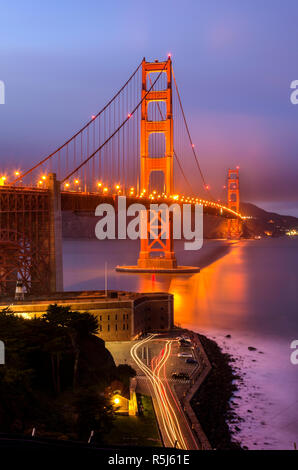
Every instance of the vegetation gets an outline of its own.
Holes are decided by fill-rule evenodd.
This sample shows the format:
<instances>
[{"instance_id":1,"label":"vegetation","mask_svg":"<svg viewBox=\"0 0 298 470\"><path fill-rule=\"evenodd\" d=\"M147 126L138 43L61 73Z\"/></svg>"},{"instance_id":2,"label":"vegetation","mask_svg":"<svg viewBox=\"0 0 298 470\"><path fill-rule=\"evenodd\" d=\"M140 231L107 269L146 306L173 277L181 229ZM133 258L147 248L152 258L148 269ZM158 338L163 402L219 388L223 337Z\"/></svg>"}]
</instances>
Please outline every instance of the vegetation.
<instances>
[{"instance_id":1,"label":"vegetation","mask_svg":"<svg viewBox=\"0 0 298 470\"><path fill-rule=\"evenodd\" d=\"M119 415L115 417L114 425L111 431L105 436L105 443L111 445L151 446L158 447L162 446L154 412L152 401L150 396L142 395L137 394L140 412L140 416L123 416Z\"/></svg>"},{"instance_id":2,"label":"vegetation","mask_svg":"<svg viewBox=\"0 0 298 470\"><path fill-rule=\"evenodd\" d=\"M134 371L124 366L116 367L113 358L100 338L94 335L98 332L97 318L91 314L73 311L67 306L56 305L49 305L45 315L30 320L17 316L8 309L0 310L0 339L4 341L6 362L4 366L0 366L0 432L29 433L35 426L39 434L67 439L87 439L91 430L95 431L96 440L101 443L103 435L112 427L114 419L113 408L104 395L105 388L114 379L127 381Z\"/></svg>"}]
</instances>

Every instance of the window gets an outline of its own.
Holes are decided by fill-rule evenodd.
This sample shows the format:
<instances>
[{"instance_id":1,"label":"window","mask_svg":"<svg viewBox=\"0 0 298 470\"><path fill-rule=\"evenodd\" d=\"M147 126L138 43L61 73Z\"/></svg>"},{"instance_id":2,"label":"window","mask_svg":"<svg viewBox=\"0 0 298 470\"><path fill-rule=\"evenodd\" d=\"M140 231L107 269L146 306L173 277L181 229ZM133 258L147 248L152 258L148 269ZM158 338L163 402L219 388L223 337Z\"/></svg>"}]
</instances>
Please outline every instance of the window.
<instances>
[{"instance_id":1,"label":"window","mask_svg":"<svg viewBox=\"0 0 298 470\"><path fill-rule=\"evenodd\" d=\"M109 316L108 314L107 319L110 320L110 315Z\"/></svg>"},{"instance_id":2,"label":"window","mask_svg":"<svg viewBox=\"0 0 298 470\"><path fill-rule=\"evenodd\" d=\"M117 323L115 326L115 327L116 332L118 328L117 327Z\"/></svg>"},{"instance_id":3,"label":"window","mask_svg":"<svg viewBox=\"0 0 298 470\"><path fill-rule=\"evenodd\" d=\"M125 319L125 313L123 313L123 319Z\"/></svg>"},{"instance_id":4,"label":"window","mask_svg":"<svg viewBox=\"0 0 298 470\"><path fill-rule=\"evenodd\" d=\"M101 323L99 327L100 331L102 331L102 327Z\"/></svg>"},{"instance_id":5,"label":"window","mask_svg":"<svg viewBox=\"0 0 298 470\"><path fill-rule=\"evenodd\" d=\"M108 327L107 328L109 332L110 330L110 325L108 323Z\"/></svg>"},{"instance_id":6,"label":"window","mask_svg":"<svg viewBox=\"0 0 298 470\"><path fill-rule=\"evenodd\" d=\"M100 315L100 321L102 321L102 315Z\"/></svg>"},{"instance_id":7,"label":"window","mask_svg":"<svg viewBox=\"0 0 298 470\"><path fill-rule=\"evenodd\" d=\"M123 330L125 330L125 324L123 324Z\"/></svg>"},{"instance_id":8,"label":"window","mask_svg":"<svg viewBox=\"0 0 298 470\"><path fill-rule=\"evenodd\" d=\"M127 323L126 328L128 331L129 326Z\"/></svg>"},{"instance_id":9,"label":"window","mask_svg":"<svg viewBox=\"0 0 298 470\"><path fill-rule=\"evenodd\" d=\"M117 320L117 314L115 314L115 320Z\"/></svg>"}]
</instances>

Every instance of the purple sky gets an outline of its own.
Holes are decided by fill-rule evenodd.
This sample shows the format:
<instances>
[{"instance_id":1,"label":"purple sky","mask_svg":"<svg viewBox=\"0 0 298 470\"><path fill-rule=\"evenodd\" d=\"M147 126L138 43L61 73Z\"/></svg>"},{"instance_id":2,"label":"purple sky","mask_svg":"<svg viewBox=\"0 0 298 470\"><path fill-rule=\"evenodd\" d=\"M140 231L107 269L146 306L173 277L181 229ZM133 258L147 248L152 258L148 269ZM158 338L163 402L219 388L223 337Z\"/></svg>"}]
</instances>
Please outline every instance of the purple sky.
<instances>
[{"instance_id":1,"label":"purple sky","mask_svg":"<svg viewBox=\"0 0 298 470\"><path fill-rule=\"evenodd\" d=\"M96 0L32 1L16 1L1 3L0 28L0 79L6 84L6 105L0 105L0 170L17 165L24 169L55 148L74 132L114 94L144 56L148 59L162 59L172 51L175 71L187 116L203 170L214 194L219 194L225 179L227 168L239 165L241 173L241 195L243 200L259 203L266 208L298 215L298 107L290 103L290 82L298 78L298 2L294 0L234 0L152 1L147 4L140 1L100 1Z\"/></svg>"}]
</instances>

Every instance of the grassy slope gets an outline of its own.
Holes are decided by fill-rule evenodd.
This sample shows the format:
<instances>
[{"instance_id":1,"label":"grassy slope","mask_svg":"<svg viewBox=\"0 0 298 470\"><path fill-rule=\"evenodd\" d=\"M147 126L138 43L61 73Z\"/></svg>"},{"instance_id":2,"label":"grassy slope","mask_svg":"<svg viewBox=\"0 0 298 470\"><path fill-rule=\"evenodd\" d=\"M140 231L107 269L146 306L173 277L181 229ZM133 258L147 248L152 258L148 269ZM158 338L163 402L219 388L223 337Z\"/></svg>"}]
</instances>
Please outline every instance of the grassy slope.
<instances>
[{"instance_id":1,"label":"grassy slope","mask_svg":"<svg viewBox=\"0 0 298 470\"><path fill-rule=\"evenodd\" d=\"M115 420L113 428L110 433L106 436L105 441L106 444L114 445L149 446L160 447L161 445L159 434L152 402L151 397L139 394L138 399L142 401L143 409L143 415L137 416L122 416L118 415Z\"/></svg>"}]
</instances>

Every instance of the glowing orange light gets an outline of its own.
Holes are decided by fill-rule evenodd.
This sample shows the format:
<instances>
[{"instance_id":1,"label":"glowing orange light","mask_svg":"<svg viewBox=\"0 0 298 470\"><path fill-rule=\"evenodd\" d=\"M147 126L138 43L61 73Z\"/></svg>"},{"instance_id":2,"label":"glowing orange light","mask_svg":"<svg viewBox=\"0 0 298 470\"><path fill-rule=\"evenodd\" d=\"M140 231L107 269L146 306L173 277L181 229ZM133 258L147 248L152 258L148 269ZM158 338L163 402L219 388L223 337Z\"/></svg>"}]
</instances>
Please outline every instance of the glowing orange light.
<instances>
[{"instance_id":1,"label":"glowing orange light","mask_svg":"<svg viewBox=\"0 0 298 470\"><path fill-rule=\"evenodd\" d=\"M108 188L106 187L102 190L105 192L109 191L108 190Z\"/></svg>"},{"instance_id":2,"label":"glowing orange light","mask_svg":"<svg viewBox=\"0 0 298 470\"><path fill-rule=\"evenodd\" d=\"M114 404L119 404L120 403L120 399L118 398L114 398Z\"/></svg>"},{"instance_id":3,"label":"glowing orange light","mask_svg":"<svg viewBox=\"0 0 298 470\"><path fill-rule=\"evenodd\" d=\"M100 183L99 181L97 185L99 186L97 187L99 187L103 186L102 185L101 181Z\"/></svg>"},{"instance_id":4,"label":"glowing orange light","mask_svg":"<svg viewBox=\"0 0 298 470\"><path fill-rule=\"evenodd\" d=\"M129 112L127 117L130 118L131 116L131 114Z\"/></svg>"},{"instance_id":5,"label":"glowing orange light","mask_svg":"<svg viewBox=\"0 0 298 470\"><path fill-rule=\"evenodd\" d=\"M79 180L77 178L75 181L75 184L79 184Z\"/></svg>"},{"instance_id":6,"label":"glowing orange light","mask_svg":"<svg viewBox=\"0 0 298 470\"><path fill-rule=\"evenodd\" d=\"M20 172L19 171L15 171L15 176L19 176L20 174Z\"/></svg>"},{"instance_id":7,"label":"glowing orange light","mask_svg":"<svg viewBox=\"0 0 298 470\"><path fill-rule=\"evenodd\" d=\"M65 187L69 187L69 183L65 183Z\"/></svg>"},{"instance_id":8,"label":"glowing orange light","mask_svg":"<svg viewBox=\"0 0 298 470\"><path fill-rule=\"evenodd\" d=\"M42 177L42 180L45 180L46 178L46 176L44 174Z\"/></svg>"},{"instance_id":9,"label":"glowing orange light","mask_svg":"<svg viewBox=\"0 0 298 470\"><path fill-rule=\"evenodd\" d=\"M94 115L92 115L91 118L93 120L97 117Z\"/></svg>"}]
</instances>

